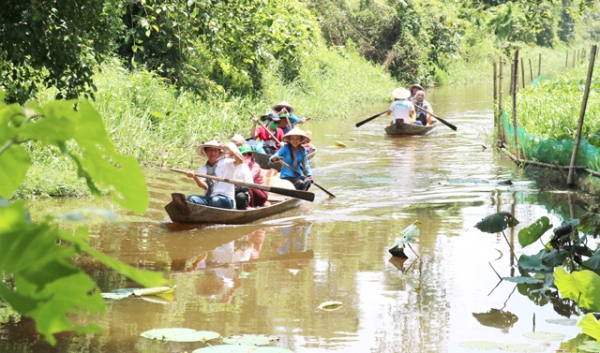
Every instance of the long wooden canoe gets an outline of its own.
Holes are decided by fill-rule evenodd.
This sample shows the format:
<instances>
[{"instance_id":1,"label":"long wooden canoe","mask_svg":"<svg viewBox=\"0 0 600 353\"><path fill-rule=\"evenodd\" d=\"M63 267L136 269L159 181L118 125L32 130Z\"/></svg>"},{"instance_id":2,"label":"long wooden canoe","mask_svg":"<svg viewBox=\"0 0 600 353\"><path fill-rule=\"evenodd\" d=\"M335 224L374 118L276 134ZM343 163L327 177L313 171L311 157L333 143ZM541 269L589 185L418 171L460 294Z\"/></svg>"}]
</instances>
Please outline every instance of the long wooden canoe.
<instances>
[{"instance_id":1,"label":"long wooden canoe","mask_svg":"<svg viewBox=\"0 0 600 353\"><path fill-rule=\"evenodd\" d=\"M433 130L437 126L437 122L435 122L431 125L424 126L420 125L407 124L400 120L394 124L386 126L385 129L386 134L391 135L424 135L428 133Z\"/></svg>"},{"instance_id":2,"label":"long wooden canoe","mask_svg":"<svg viewBox=\"0 0 600 353\"><path fill-rule=\"evenodd\" d=\"M268 160L271 156L271 155L259 153L254 153L254 158L256 163L259 164L262 169L270 169L272 168L281 171L282 164L278 163L272 163ZM307 157L309 161L313 158L317 151L316 147L314 150L307 155ZM312 163L311 166L312 168Z\"/></svg>"},{"instance_id":3,"label":"long wooden canoe","mask_svg":"<svg viewBox=\"0 0 600 353\"><path fill-rule=\"evenodd\" d=\"M166 211L173 222L192 223L240 224L248 223L258 219L270 216L284 211L299 205L301 201L295 198L287 197L278 200L270 198L271 205L254 209L242 210L216 208L197 204L187 201L183 195L184 194L172 194L173 201L165 206Z\"/></svg>"}]
</instances>

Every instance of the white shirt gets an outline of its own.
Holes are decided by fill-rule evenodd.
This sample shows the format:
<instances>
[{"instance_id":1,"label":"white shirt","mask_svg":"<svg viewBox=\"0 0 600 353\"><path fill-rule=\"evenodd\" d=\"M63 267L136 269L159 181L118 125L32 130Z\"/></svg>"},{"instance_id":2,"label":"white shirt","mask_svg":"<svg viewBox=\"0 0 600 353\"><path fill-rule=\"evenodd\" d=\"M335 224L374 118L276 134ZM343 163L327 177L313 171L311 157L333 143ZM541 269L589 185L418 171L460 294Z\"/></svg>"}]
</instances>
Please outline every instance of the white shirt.
<instances>
[{"instance_id":1,"label":"white shirt","mask_svg":"<svg viewBox=\"0 0 600 353\"><path fill-rule=\"evenodd\" d=\"M393 118L392 120L394 124L398 120L403 120L404 123L411 124L410 113L412 111L414 111L414 106L410 101L406 100L395 100L390 106L389 110L393 112Z\"/></svg>"},{"instance_id":2,"label":"white shirt","mask_svg":"<svg viewBox=\"0 0 600 353\"><path fill-rule=\"evenodd\" d=\"M244 163L243 163L235 167L234 175L232 179L242 181L248 183L254 183L254 180L250 170L248 166Z\"/></svg>"},{"instance_id":3,"label":"white shirt","mask_svg":"<svg viewBox=\"0 0 600 353\"><path fill-rule=\"evenodd\" d=\"M236 161L232 158L224 158L216 161L215 177L229 179L233 179L234 174L236 167L234 163ZM224 196L229 198L233 201L235 201L235 188L234 184L217 181L213 180L214 186L211 196L218 196L216 195ZM203 174L207 174L207 169L206 164L198 168L198 173ZM205 181L207 179L201 178Z\"/></svg>"}]
</instances>

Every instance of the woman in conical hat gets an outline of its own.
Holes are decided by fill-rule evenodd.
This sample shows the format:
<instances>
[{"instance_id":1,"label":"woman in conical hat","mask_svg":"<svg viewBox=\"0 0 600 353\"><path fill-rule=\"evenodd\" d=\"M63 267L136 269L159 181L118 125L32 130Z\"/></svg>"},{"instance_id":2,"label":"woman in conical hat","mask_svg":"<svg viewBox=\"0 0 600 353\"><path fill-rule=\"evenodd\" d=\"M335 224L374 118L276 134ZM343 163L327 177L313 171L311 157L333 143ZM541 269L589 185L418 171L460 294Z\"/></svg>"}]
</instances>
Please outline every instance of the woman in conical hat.
<instances>
[{"instance_id":1,"label":"woman in conical hat","mask_svg":"<svg viewBox=\"0 0 600 353\"><path fill-rule=\"evenodd\" d=\"M387 112L387 115L394 114L392 119L391 124L394 124L399 121L403 121L403 123L409 124L413 124L415 120L415 113L413 104L408 100L410 93L408 89L402 88L395 88L392 92L393 101L390 106Z\"/></svg>"},{"instance_id":2,"label":"woman in conical hat","mask_svg":"<svg viewBox=\"0 0 600 353\"><path fill-rule=\"evenodd\" d=\"M305 191L309 189L313 180L312 173L305 149L300 145L310 143L311 139L306 134L306 133L298 128L294 128L285 135L283 140L287 144L280 148L278 152L270 158L272 162L276 162L281 159L292 168L291 169L283 165L280 174L280 179L285 179L291 182L297 190L303 190Z\"/></svg>"},{"instance_id":3,"label":"woman in conical hat","mask_svg":"<svg viewBox=\"0 0 600 353\"><path fill-rule=\"evenodd\" d=\"M299 117L293 114L294 108L290 104L285 101L282 101L272 107L273 111L277 114L281 120L278 126L283 130L284 134L288 132L292 129L294 125L302 124L308 121L309 119Z\"/></svg>"}]
</instances>

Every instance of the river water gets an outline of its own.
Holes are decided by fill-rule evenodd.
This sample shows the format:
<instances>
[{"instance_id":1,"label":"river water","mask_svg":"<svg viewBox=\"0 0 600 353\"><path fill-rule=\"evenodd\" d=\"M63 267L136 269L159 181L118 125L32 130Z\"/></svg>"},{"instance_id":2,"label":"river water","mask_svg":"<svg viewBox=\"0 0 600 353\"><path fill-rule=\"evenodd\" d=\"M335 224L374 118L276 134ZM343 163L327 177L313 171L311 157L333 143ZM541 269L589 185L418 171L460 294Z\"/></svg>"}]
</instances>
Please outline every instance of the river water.
<instances>
[{"instance_id":1,"label":"river water","mask_svg":"<svg viewBox=\"0 0 600 353\"><path fill-rule=\"evenodd\" d=\"M25 319L0 325L0 352L190 352L204 343L162 343L141 338L139 333L156 328L181 327L217 332L225 337L238 334L267 334L281 337L274 345L297 352L476 352L464 344L473 341L536 345L550 353L581 332L577 327L554 324L546 320L573 317L569 303L528 293L530 287L499 280L494 270L501 276L517 276L504 235L484 233L473 226L484 217L499 211L509 211L522 223L504 233L515 247L516 255L537 253L543 245L521 248L516 240L518 230L545 214L556 227L563 220L580 215L595 200L527 176L501 152L491 148L493 133L491 84L441 87L427 94L437 114L458 127L456 132L441 124L427 136L389 138L382 132L389 119L385 115L357 128L353 125L372 114L387 109L387 105L372 106L349 119L309 122L308 127L319 150L314 160L315 180L338 197L330 198L317 188L314 203L304 202L299 208L243 226L187 226L170 223L163 208L174 191L190 193L196 188L185 176L158 170L147 171L152 203L147 213L141 216L121 212L118 224L98 222L91 225L92 244L107 254L136 267L161 271L178 285L170 298L107 300L108 313L90 318L103 328L103 335L60 335L57 347L50 347L34 334L32 321ZM136 285L85 256L76 262L95 278L103 292ZM419 219L420 235L407 251L408 260L393 258L388 250L403 229ZM90 206L89 200L42 200L32 205L35 214L42 214L49 209ZM523 336L532 330L564 333L565 338L558 341L538 341ZM318 310L320 303L337 300L343 305L335 311ZM115 208L101 200L95 206Z\"/></svg>"}]
</instances>

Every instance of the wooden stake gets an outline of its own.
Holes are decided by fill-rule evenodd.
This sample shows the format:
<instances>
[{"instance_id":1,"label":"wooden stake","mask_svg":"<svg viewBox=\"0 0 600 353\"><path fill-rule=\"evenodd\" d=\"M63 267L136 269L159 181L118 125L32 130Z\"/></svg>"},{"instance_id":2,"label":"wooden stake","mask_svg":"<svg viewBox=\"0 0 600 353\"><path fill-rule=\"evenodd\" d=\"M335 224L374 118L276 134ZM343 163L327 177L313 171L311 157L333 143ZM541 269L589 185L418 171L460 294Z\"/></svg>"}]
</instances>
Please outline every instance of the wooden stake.
<instances>
[{"instance_id":1,"label":"wooden stake","mask_svg":"<svg viewBox=\"0 0 600 353\"><path fill-rule=\"evenodd\" d=\"M574 50L573 56L573 60L572 67L575 68L576 60L576 50Z\"/></svg>"},{"instance_id":2,"label":"wooden stake","mask_svg":"<svg viewBox=\"0 0 600 353\"><path fill-rule=\"evenodd\" d=\"M498 126L497 139L502 142L504 142L504 130L502 117L503 105L503 71L504 61L503 57L500 57L499 68L499 72L498 95L498 113L497 117L498 121Z\"/></svg>"},{"instance_id":3,"label":"wooden stake","mask_svg":"<svg viewBox=\"0 0 600 353\"><path fill-rule=\"evenodd\" d=\"M542 59L542 55L540 52L539 56L538 67L538 78L541 74L541 67Z\"/></svg>"},{"instance_id":4,"label":"wooden stake","mask_svg":"<svg viewBox=\"0 0 600 353\"><path fill-rule=\"evenodd\" d=\"M568 68L568 60L569 62L568 58L568 54L569 55L567 50L566 55L565 69L566 68Z\"/></svg>"},{"instance_id":5,"label":"wooden stake","mask_svg":"<svg viewBox=\"0 0 600 353\"><path fill-rule=\"evenodd\" d=\"M581 137L582 126L584 121L585 114L593 72L597 46L593 45L591 48L589 66L588 71L582 104L579 119L571 161L567 181L567 183L570 187L573 183L573 178L574 170L573 166L575 165L578 149Z\"/></svg>"},{"instance_id":6,"label":"wooden stake","mask_svg":"<svg viewBox=\"0 0 600 353\"><path fill-rule=\"evenodd\" d=\"M513 102L512 101L513 109L513 121L514 133L515 149L515 153L518 159L520 158L519 144L518 137L517 111L517 90L518 72L519 52L518 48L515 52L514 61L513 67L514 66L512 94Z\"/></svg>"},{"instance_id":7,"label":"wooden stake","mask_svg":"<svg viewBox=\"0 0 600 353\"><path fill-rule=\"evenodd\" d=\"M497 123L498 125L497 118L497 112L496 108L497 100L497 64L495 61L493 64L493 101L494 121L494 127L497 128Z\"/></svg>"},{"instance_id":8,"label":"wooden stake","mask_svg":"<svg viewBox=\"0 0 600 353\"><path fill-rule=\"evenodd\" d=\"M522 84L522 88L525 88L525 75L524 62L523 58L520 59L521 63L521 68Z\"/></svg>"},{"instance_id":9,"label":"wooden stake","mask_svg":"<svg viewBox=\"0 0 600 353\"><path fill-rule=\"evenodd\" d=\"M532 63L531 59L529 57L528 62L529 60L530 76L530 82L533 82L533 78Z\"/></svg>"}]
</instances>

